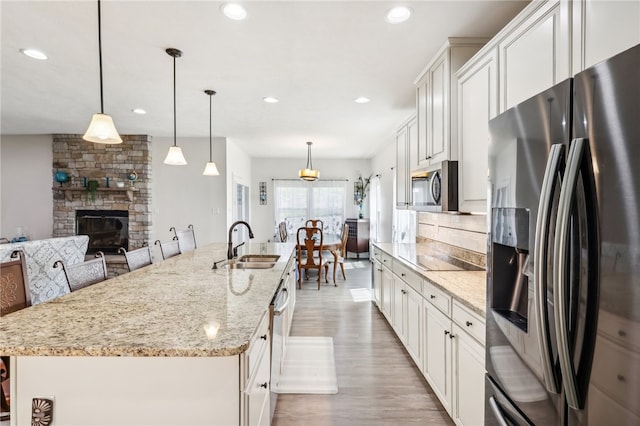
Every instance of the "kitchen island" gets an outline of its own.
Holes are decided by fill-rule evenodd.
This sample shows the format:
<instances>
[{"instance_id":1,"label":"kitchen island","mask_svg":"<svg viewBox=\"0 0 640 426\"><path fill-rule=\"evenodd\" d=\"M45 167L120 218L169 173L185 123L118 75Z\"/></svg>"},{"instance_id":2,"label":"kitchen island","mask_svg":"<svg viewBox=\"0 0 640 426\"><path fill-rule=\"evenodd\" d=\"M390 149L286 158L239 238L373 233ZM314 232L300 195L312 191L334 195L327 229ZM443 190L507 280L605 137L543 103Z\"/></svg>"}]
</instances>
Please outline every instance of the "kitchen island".
<instances>
[{"instance_id":1,"label":"kitchen island","mask_svg":"<svg viewBox=\"0 0 640 426\"><path fill-rule=\"evenodd\" d=\"M211 425L252 424L254 420L265 422L262 415L269 392L269 304L284 275L292 269L294 244L247 244L240 253L280 255L279 259L271 269L212 269L213 262L226 258L227 244L213 244L0 318L0 354L12 356L12 424L29 424L32 398L41 397L54 399L54 425ZM255 389L262 390L255 400L261 404L250 402Z\"/></svg>"}]
</instances>

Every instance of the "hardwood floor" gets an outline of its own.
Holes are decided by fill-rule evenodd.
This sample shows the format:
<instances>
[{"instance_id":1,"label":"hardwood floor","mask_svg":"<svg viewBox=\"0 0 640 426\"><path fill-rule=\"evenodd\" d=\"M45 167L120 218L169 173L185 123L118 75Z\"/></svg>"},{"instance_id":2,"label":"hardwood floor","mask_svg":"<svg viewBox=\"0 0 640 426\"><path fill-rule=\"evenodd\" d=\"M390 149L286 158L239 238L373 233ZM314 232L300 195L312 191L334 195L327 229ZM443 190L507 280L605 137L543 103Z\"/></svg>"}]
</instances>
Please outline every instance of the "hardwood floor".
<instances>
[{"instance_id":1,"label":"hardwood floor","mask_svg":"<svg viewBox=\"0 0 640 426\"><path fill-rule=\"evenodd\" d=\"M351 289L371 288L371 263L365 259L348 259L345 263L347 280L343 281L338 270L338 287L325 283L323 278L321 291L317 290L316 276L312 273L309 280L302 283L302 289L297 291L297 299L291 334L297 336L329 336L333 338L338 386L338 395L318 395L284 394L279 395L273 422L273 426L311 425L315 426L334 425L409 425L414 424L449 425L453 423L385 319L371 301L354 301Z\"/></svg>"}]
</instances>

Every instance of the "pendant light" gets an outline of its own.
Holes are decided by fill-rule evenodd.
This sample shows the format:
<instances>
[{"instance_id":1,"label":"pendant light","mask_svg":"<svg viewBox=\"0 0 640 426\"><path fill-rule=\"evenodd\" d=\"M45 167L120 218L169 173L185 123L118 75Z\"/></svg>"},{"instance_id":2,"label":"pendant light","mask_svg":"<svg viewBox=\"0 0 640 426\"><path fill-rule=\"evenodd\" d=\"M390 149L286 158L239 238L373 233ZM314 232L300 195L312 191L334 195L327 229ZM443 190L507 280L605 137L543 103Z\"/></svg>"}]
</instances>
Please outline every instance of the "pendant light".
<instances>
[{"instance_id":1,"label":"pendant light","mask_svg":"<svg viewBox=\"0 0 640 426\"><path fill-rule=\"evenodd\" d=\"M170 149L164 161L165 164L172 165L186 165L187 162L182 152L181 148L177 146L176 141L176 64L176 58L181 57L183 52L174 48L169 48L165 50L168 55L173 57L173 103L174 133L173 138L174 142Z\"/></svg>"},{"instance_id":2,"label":"pendant light","mask_svg":"<svg viewBox=\"0 0 640 426\"><path fill-rule=\"evenodd\" d=\"M121 144L122 140L116 129L111 116L104 114L102 64L101 28L101 2L98 0L98 33L99 55L100 85L100 94L101 112L93 115L89 126L86 132L83 136L84 140L91 142L103 144Z\"/></svg>"},{"instance_id":3,"label":"pendant light","mask_svg":"<svg viewBox=\"0 0 640 426\"><path fill-rule=\"evenodd\" d=\"M202 175L209 176L218 176L219 172L217 168L215 163L212 159L212 99L216 92L212 90L205 90L204 93L208 95L210 99L209 101L210 107L209 115L210 121L209 119L210 124L209 129L209 147L210 149L209 162L207 162L204 170Z\"/></svg>"},{"instance_id":4,"label":"pendant light","mask_svg":"<svg viewBox=\"0 0 640 426\"><path fill-rule=\"evenodd\" d=\"M313 168L311 158L311 148L312 142L305 142L308 146L308 155L306 167L305 169L299 169L299 178L306 181L316 181L319 177L319 171Z\"/></svg>"}]
</instances>

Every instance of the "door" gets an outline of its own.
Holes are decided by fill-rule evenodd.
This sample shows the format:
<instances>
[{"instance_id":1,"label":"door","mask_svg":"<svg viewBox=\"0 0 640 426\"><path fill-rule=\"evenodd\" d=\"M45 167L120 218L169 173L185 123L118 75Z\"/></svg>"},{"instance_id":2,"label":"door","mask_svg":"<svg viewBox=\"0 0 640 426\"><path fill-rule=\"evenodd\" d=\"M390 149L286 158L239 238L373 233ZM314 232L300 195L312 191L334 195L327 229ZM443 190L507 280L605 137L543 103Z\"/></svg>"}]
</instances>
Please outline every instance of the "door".
<instances>
[{"instance_id":1,"label":"door","mask_svg":"<svg viewBox=\"0 0 640 426\"><path fill-rule=\"evenodd\" d=\"M426 361L424 367L425 374L434 391L437 395L448 413L451 413L452 398L451 341L451 322L449 318L428 302L424 303L425 318L426 353Z\"/></svg>"},{"instance_id":2,"label":"door","mask_svg":"<svg viewBox=\"0 0 640 426\"><path fill-rule=\"evenodd\" d=\"M234 180L235 194L235 198L233 206L233 221L243 220L248 222L250 217L249 202L249 187ZM233 238L236 244L242 241L248 242L249 240L247 227L241 226L237 226L234 230L234 236Z\"/></svg>"}]
</instances>

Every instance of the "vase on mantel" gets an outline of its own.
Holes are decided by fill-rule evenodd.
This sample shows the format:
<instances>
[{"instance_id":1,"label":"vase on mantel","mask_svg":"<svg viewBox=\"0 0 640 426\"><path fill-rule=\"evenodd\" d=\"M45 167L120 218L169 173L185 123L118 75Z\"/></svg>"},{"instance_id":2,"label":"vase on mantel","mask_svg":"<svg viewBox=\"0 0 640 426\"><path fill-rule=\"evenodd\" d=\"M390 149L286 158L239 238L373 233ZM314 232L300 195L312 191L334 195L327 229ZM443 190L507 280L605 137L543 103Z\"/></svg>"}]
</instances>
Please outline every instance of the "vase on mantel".
<instances>
[{"instance_id":1,"label":"vase on mantel","mask_svg":"<svg viewBox=\"0 0 640 426\"><path fill-rule=\"evenodd\" d=\"M363 219L364 217L363 207L363 203L360 203L359 206L359 212L358 217L359 219Z\"/></svg>"}]
</instances>

